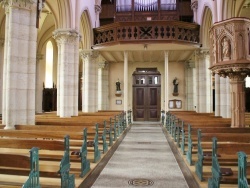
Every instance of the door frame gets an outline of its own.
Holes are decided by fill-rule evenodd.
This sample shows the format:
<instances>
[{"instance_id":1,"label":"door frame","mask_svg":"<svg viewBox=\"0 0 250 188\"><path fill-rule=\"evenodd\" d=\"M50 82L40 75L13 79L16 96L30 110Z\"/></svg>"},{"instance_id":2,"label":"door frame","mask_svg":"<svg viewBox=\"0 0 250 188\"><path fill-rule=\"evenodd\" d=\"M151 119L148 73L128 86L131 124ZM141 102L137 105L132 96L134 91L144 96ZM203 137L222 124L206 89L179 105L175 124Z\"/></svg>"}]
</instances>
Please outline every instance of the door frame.
<instances>
[{"instance_id":1,"label":"door frame","mask_svg":"<svg viewBox=\"0 0 250 188\"><path fill-rule=\"evenodd\" d=\"M136 69L133 74L133 86L132 84L133 89L132 93L133 93L132 99L133 109L133 120L136 121L158 121L160 120L161 112L161 75L157 68L136 68ZM138 89L143 88L144 96L144 100L146 100L147 104L144 103L144 104L143 108L142 106L138 108L139 111L137 111L137 107L136 91L137 87ZM156 103L157 103L155 108L152 104L151 106L147 100L148 99L150 95L151 89L153 89L156 88ZM139 112L143 113L143 119L142 117L138 117L137 113ZM152 117L152 113L154 116L156 112L156 117Z\"/></svg>"}]
</instances>

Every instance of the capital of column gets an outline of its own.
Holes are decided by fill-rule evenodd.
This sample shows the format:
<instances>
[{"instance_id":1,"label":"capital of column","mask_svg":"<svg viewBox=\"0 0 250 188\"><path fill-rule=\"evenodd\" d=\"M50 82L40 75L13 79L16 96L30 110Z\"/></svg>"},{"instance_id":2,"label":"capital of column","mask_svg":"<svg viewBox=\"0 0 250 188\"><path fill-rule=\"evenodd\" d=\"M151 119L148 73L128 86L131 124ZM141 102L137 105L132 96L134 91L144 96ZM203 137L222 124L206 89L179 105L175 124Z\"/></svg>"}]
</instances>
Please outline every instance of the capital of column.
<instances>
[{"instance_id":1,"label":"capital of column","mask_svg":"<svg viewBox=\"0 0 250 188\"><path fill-rule=\"evenodd\" d=\"M201 50L196 50L195 53L196 56L200 59L210 58L210 54L209 50L205 49L199 49Z\"/></svg>"},{"instance_id":2,"label":"capital of column","mask_svg":"<svg viewBox=\"0 0 250 188\"><path fill-rule=\"evenodd\" d=\"M169 51L164 51L165 58L166 57L170 56L169 55Z\"/></svg>"},{"instance_id":3,"label":"capital of column","mask_svg":"<svg viewBox=\"0 0 250 188\"><path fill-rule=\"evenodd\" d=\"M198 0L191 0L191 7L193 11L194 9L194 11L198 9Z\"/></svg>"},{"instance_id":4,"label":"capital of column","mask_svg":"<svg viewBox=\"0 0 250 188\"><path fill-rule=\"evenodd\" d=\"M234 73L229 73L228 76L230 78L230 82L244 82L246 77L247 77L247 74L243 72L238 72Z\"/></svg>"},{"instance_id":5,"label":"capital of column","mask_svg":"<svg viewBox=\"0 0 250 188\"><path fill-rule=\"evenodd\" d=\"M53 32L53 38L56 40L58 44L67 43L73 43L78 42L80 37L79 33L75 30L67 29L58 29Z\"/></svg>"},{"instance_id":6,"label":"capital of column","mask_svg":"<svg viewBox=\"0 0 250 188\"><path fill-rule=\"evenodd\" d=\"M231 80L231 78L244 77L243 79L248 75L250 75L250 67L249 69L248 64L234 64L232 65L227 64L223 65L210 68L210 71L211 69L213 75L217 74L224 78L228 76Z\"/></svg>"},{"instance_id":7,"label":"capital of column","mask_svg":"<svg viewBox=\"0 0 250 188\"><path fill-rule=\"evenodd\" d=\"M99 69L104 69L108 68L109 64L108 62L104 61L103 62L99 62L98 67L99 65Z\"/></svg>"},{"instance_id":8,"label":"capital of column","mask_svg":"<svg viewBox=\"0 0 250 188\"><path fill-rule=\"evenodd\" d=\"M80 52L79 53L81 58L83 59L92 58L90 59L95 59L99 56L99 52L94 50L80 50Z\"/></svg>"},{"instance_id":9,"label":"capital of column","mask_svg":"<svg viewBox=\"0 0 250 188\"><path fill-rule=\"evenodd\" d=\"M23 8L31 8L31 7L33 3L37 3L38 0L0 0L0 5L1 5L5 8L7 8L11 6L13 6Z\"/></svg>"}]
</instances>

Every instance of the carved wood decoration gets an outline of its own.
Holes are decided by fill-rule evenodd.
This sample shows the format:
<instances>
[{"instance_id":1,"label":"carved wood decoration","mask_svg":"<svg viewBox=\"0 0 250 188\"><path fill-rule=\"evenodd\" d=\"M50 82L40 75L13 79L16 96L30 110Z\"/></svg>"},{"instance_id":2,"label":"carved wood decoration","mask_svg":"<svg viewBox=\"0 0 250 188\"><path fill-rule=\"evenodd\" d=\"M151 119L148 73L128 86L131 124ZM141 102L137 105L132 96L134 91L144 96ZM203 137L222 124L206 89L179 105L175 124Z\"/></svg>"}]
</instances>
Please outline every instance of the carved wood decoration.
<instances>
[{"instance_id":1,"label":"carved wood decoration","mask_svg":"<svg viewBox=\"0 0 250 188\"><path fill-rule=\"evenodd\" d=\"M233 18L214 24L210 31L210 37L211 41L212 41L210 45L212 66L210 68L213 74L217 74L223 77L230 77L231 108L231 112L232 116L231 121L231 127L244 127L245 117L244 119L245 109L245 92L244 88L246 75L250 75L250 57L249 52L250 48L249 43L249 37L250 19L244 18Z\"/></svg>"},{"instance_id":2,"label":"carved wood decoration","mask_svg":"<svg viewBox=\"0 0 250 188\"><path fill-rule=\"evenodd\" d=\"M218 74L223 77L224 77L234 74L232 73L240 74L245 76L249 75L250 71L250 62L249 47L250 49L249 42L249 36L250 20L245 18L233 18L217 23L211 28L210 35L211 42L210 47L211 55L210 60L211 58L212 67L210 68L214 74Z\"/></svg>"},{"instance_id":3,"label":"carved wood decoration","mask_svg":"<svg viewBox=\"0 0 250 188\"><path fill-rule=\"evenodd\" d=\"M115 43L128 42L132 43L133 42L140 42L140 41L144 42L148 40L153 41L153 40L158 41L170 42L174 41L179 42L185 42L197 44L199 43L199 25L189 23L185 23L177 21L163 21L153 22L123 22L119 23L111 24L94 29L94 43L95 45Z\"/></svg>"}]
</instances>

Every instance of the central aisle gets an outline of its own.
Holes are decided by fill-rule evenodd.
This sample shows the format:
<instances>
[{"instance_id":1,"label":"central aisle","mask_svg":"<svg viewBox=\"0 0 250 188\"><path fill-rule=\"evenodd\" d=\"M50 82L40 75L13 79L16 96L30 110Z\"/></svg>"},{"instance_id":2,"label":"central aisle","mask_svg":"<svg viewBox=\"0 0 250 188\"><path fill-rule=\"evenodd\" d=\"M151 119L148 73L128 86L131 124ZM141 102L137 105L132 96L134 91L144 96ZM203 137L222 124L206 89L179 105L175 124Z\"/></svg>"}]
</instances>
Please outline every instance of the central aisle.
<instances>
[{"instance_id":1,"label":"central aisle","mask_svg":"<svg viewBox=\"0 0 250 188\"><path fill-rule=\"evenodd\" d=\"M189 188L172 152L160 125L151 124L134 124L114 154L93 185L92 188L122 188L138 186L146 186L158 188Z\"/></svg>"}]
</instances>

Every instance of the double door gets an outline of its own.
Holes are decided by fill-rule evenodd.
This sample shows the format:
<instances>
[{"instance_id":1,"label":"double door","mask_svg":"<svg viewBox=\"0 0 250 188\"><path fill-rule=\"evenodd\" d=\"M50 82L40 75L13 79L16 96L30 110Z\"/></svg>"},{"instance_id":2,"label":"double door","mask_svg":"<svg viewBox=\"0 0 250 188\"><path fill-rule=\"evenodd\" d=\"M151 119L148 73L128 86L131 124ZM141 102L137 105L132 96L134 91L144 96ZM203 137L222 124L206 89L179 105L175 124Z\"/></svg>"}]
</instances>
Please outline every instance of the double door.
<instances>
[{"instance_id":1,"label":"double door","mask_svg":"<svg viewBox=\"0 0 250 188\"><path fill-rule=\"evenodd\" d=\"M160 111L161 101L160 103L161 95L160 76L159 74L145 73L141 74L137 73L138 74L134 74L133 95L133 117L134 121L159 121L160 119L161 112Z\"/></svg>"}]
</instances>

